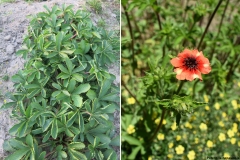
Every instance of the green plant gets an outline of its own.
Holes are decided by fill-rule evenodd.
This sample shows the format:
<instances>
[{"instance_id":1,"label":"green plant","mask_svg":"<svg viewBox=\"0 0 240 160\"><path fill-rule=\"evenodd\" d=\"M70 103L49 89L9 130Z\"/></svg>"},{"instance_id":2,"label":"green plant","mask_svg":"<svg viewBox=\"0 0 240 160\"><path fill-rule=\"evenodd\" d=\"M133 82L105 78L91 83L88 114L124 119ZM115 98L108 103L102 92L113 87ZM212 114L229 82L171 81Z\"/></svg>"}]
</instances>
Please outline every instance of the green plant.
<instances>
[{"instance_id":1,"label":"green plant","mask_svg":"<svg viewBox=\"0 0 240 160\"><path fill-rule=\"evenodd\" d=\"M15 74L12 78L16 92L7 95L12 100L1 107L4 108L13 107L12 116L18 120L18 124L14 125L9 132L14 137L4 142L4 149L12 153L5 160L24 159L22 160L35 159L41 160L46 159L57 159L80 160L95 159L99 160L106 159L117 159L117 155L111 146L119 146L119 136L114 137L113 113L118 107L116 103L119 99L118 95L119 91L118 87L111 84L116 77L108 72L106 66L116 61L116 54L119 50L118 45L115 44L118 38L114 37L112 32L108 32L92 25L88 12L80 10L74 13L71 6L67 6L63 5L62 9L55 6L51 10L44 6L47 12L41 12L32 18L28 31L28 35L24 40L24 45L22 49L17 51L17 55L21 55L26 61L24 69Z\"/></svg>"},{"instance_id":2,"label":"green plant","mask_svg":"<svg viewBox=\"0 0 240 160\"><path fill-rule=\"evenodd\" d=\"M103 27L103 29L106 25L106 23L104 19L100 19L97 24L98 27Z\"/></svg>"},{"instance_id":3,"label":"green plant","mask_svg":"<svg viewBox=\"0 0 240 160\"><path fill-rule=\"evenodd\" d=\"M90 7L91 8L98 14L100 14L102 11L102 4L101 0L88 0L87 3Z\"/></svg>"},{"instance_id":4,"label":"green plant","mask_svg":"<svg viewBox=\"0 0 240 160\"><path fill-rule=\"evenodd\" d=\"M239 156L239 125L240 119L239 106L240 69L239 65L240 59L240 37L240 20L239 11L234 9L239 7L239 1L207 0L197 1L185 0L181 1L175 0L152 0L148 1L138 0L122 0L121 34L122 46L122 71L122 81L121 120L122 160L132 159L147 160L190 159L206 159L206 157L218 157L231 158ZM205 58L201 56L201 50ZM206 74L201 76L200 72Z\"/></svg>"},{"instance_id":5,"label":"green plant","mask_svg":"<svg viewBox=\"0 0 240 160\"><path fill-rule=\"evenodd\" d=\"M16 1L14 0L1 0L0 3L0 4L3 3L14 3Z\"/></svg>"},{"instance_id":6,"label":"green plant","mask_svg":"<svg viewBox=\"0 0 240 160\"><path fill-rule=\"evenodd\" d=\"M1 78L5 81L8 81L9 80L9 76L7 75L6 75Z\"/></svg>"}]
</instances>

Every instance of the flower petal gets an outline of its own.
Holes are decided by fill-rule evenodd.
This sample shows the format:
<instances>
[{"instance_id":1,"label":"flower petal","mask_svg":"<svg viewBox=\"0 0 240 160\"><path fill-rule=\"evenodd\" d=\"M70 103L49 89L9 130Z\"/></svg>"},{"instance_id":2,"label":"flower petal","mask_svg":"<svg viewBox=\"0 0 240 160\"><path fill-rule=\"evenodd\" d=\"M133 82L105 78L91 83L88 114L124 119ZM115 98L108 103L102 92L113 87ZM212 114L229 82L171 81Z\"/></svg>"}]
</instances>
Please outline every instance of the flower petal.
<instances>
[{"instance_id":1,"label":"flower petal","mask_svg":"<svg viewBox=\"0 0 240 160\"><path fill-rule=\"evenodd\" d=\"M181 59L177 57L178 58L174 58L170 61L173 66L176 67L180 67L184 64L183 63Z\"/></svg>"}]
</instances>

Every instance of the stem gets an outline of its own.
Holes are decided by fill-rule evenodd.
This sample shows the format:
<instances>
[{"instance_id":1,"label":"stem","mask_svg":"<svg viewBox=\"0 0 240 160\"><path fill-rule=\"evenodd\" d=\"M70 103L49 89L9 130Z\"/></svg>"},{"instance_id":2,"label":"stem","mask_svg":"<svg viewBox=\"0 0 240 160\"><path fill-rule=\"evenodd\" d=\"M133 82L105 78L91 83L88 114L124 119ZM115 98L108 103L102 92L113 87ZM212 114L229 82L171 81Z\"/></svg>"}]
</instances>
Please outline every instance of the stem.
<instances>
[{"instance_id":1,"label":"stem","mask_svg":"<svg viewBox=\"0 0 240 160\"><path fill-rule=\"evenodd\" d=\"M127 11L127 8L123 5L122 4L124 11L125 15L127 19L128 26L130 34L132 41L131 46L133 58L133 61L135 56L134 53L134 39L132 27L130 21L129 15Z\"/></svg>"},{"instance_id":2,"label":"stem","mask_svg":"<svg viewBox=\"0 0 240 160\"><path fill-rule=\"evenodd\" d=\"M226 11L227 8L229 3L229 0L228 0L225 6L224 11L222 15L221 20L219 25L218 32L216 38L217 38L220 32L220 31L223 21Z\"/></svg>"},{"instance_id":3,"label":"stem","mask_svg":"<svg viewBox=\"0 0 240 160\"><path fill-rule=\"evenodd\" d=\"M193 86L193 93L192 97L193 99L195 95L195 91L196 85L199 81L200 80L196 80Z\"/></svg>"},{"instance_id":4,"label":"stem","mask_svg":"<svg viewBox=\"0 0 240 160\"><path fill-rule=\"evenodd\" d=\"M121 83L123 86L129 93L136 101L139 106L140 106L140 102L136 99L136 97L128 88L124 82L125 81L121 81Z\"/></svg>"},{"instance_id":5,"label":"stem","mask_svg":"<svg viewBox=\"0 0 240 160\"><path fill-rule=\"evenodd\" d=\"M151 143L155 138L157 134L161 128L162 124L166 111L166 110L167 109L163 108L160 121L159 125L158 125L156 130L155 131L153 135L149 140L149 144L151 144Z\"/></svg>"},{"instance_id":6,"label":"stem","mask_svg":"<svg viewBox=\"0 0 240 160\"><path fill-rule=\"evenodd\" d=\"M180 91L185 81L181 81L181 82L176 92L177 95Z\"/></svg>"},{"instance_id":7,"label":"stem","mask_svg":"<svg viewBox=\"0 0 240 160\"><path fill-rule=\"evenodd\" d=\"M157 17L158 25L161 32L162 28L162 27L160 15L157 11L157 9L156 11L153 7L153 9ZM165 46L163 46L163 58L165 55ZM158 7L158 3L157 0L155 2L156 7L157 5Z\"/></svg>"},{"instance_id":8,"label":"stem","mask_svg":"<svg viewBox=\"0 0 240 160\"><path fill-rule=\"evenodd\" d=\"M219 1L216 7L209 20L204 32L202 36L198 46L197 49L200 49L202 42L206 34L211 23L213 18L219 7L222 2L222 0L219 0Z\"/></svg>"}]
</instances>

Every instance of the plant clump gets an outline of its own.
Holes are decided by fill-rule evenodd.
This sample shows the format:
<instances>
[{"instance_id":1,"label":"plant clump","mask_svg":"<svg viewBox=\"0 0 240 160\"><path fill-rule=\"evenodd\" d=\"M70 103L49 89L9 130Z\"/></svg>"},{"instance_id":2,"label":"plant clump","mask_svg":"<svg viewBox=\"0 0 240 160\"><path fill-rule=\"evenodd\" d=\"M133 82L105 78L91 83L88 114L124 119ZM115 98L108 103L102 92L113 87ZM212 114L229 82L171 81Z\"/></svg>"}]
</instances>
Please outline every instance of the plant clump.
<instances>
[{"instance_id":1,"label":"plant clump","mask_svg":"<svg viewBox=\"0 0 240 160\"><path fill-rule=\"evenodd\" d=\"M67 6L63 5L62 8L55 6L50 10L45 6L46 12L41 12L32 18L28 30L28 34L24 40L24 46L16 54L21 55L26 61L24 69L19 71L16 75L12 76L12 81L14 82L15 92L7 95L12 100L2 106L3 109L12 108L12 114L13 118L17 119L18 123L11 128L9 132L14 137L4 142L4 149L12 153L5 160L10 160L23 159L21 160L36 159L40 160L49 159L57 159L78 160L97 159L95 160L109 159L113 160L118 158L112 146L119 146L119 136L114 137L113 113L118 107L117 103L119 100L119 88L113 85L115 76L109 73L106 66L116 61L119 50L119 38L115 36L114 32L95 27L90 20L90 12L79 10L75 13L72 9L73 5Z\"/></svg>"}]
</instances>

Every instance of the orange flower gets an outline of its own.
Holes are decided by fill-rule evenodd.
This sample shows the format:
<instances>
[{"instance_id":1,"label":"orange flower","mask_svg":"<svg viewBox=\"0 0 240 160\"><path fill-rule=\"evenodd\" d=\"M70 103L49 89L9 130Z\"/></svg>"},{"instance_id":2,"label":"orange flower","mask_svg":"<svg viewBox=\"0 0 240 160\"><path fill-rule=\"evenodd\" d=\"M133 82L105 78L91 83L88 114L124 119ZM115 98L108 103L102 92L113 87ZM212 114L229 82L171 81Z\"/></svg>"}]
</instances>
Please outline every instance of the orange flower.
<instances>
[{"instance_id":1,"label":"orange flower","mask_svg":"<svg viewBox=\"0 0 240 160\"><path fill-rule=\"evenodd\" d=\"M174 58L170 61L173 66L175 67L174 72L176 72L177 73L176 78L179 80L186 80L184 79L191 81L195 79L196 78L200 78L198 79L202 80L201 72L203 74L208 74L211 70L210 64L208 59L204 57L203 53L198 51L197 49L193 50L185 49L184 51L178 54L178 57Z\"/></svg>"}]
</instances>

